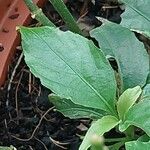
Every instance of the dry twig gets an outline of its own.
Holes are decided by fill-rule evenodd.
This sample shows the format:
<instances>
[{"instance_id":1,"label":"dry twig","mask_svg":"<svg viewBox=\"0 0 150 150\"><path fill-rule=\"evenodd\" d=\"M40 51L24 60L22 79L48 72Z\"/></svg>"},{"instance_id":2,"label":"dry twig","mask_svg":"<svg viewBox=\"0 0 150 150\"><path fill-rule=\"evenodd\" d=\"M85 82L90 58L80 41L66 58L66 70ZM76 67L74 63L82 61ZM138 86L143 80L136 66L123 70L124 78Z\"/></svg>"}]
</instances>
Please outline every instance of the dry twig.
<instances>
[{"instance_id":1,"label":"dry twig","mask_svg":"<svg viewBox=\"0 0 150 150\"><path fill-rule=\"evenodd\" d=\"M50 108L44 113L44 114L41 118L38 124L34 130L31 136L29 137L31 138L26 139L22 139L17 137L13 135L10 136L18 140L26 142L31 141L29 140L33 139L34 136L36 132L40 126L42 121L44 118L54 107Z\"/></svg>"}]
</instances>

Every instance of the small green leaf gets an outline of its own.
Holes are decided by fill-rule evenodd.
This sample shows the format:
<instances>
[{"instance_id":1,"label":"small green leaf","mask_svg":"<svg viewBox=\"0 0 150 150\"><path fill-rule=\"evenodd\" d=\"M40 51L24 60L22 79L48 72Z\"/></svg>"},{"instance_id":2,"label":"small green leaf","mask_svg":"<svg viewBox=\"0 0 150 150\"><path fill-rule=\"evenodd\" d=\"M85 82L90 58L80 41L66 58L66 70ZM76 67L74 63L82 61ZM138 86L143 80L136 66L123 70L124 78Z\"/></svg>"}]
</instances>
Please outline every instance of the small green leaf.
<instances>
[{"instance_id":1,"label":"small green leaf","mask_svg":"<svg viewBox=\"0 0 150 150\"><path fill-rule=\"evenodd\" d=\"M133 141L125 143L126 150L150 150L150 142L146 142L136 141Z\"/></svg>"},{"instance_id":2,"label":"small green leaf","mask_svg":"<svg viewBox=\"0 0 150 150\"><path fill-rule=\"evenodd\" d=\"M133 29L138 31L139 33L139 31L145 35L150 37L150 13L149 8L150 4L150 0L121 0L124 4L125 2L126 7L125 11L122 15L122 20L121 25L122 25L130 29Z\"/></svg>"},{"instance_id":3,"label":"small green leaf","mask_svg":"<svg viewBox=\"0 0 150 150\"><path fill-rule=\"evenodd\" d=\"M147 80L146 84L150 84L150 71L147 78Z\"/></svg>"},{"instance_id":4,"label":"small green leaf","mask_svg":"<svg viewBox=\"0 0 150 150\"><path fill-rule=\"evenodd\" d=\"M55 94L67 99L70 99L73 103L106 111L111 114L115 114L115 104L116 84L113 70L111 68L109 63L106 59L101 50L96 47L93 42L77 34L68 31L66 32L61 31L58 29L50 27L46 27L32 28L21 27L20 31L22 39L22 44L26 62L30 69L33 74L40 79L43 85L52 90Z\"/></svg>"},{"instance_id":5,"label":"small green leaf","mask_svg":"<svg viewBox=\"0 0 150 150\"><path fill-rule=\"evenodd\" d=\"M87 107L80 105L74 104L71 100L63 98L60 98L59 96L52 94L48 96L50 97L49 98L50 102L51 102L55 105L56 109L62 113L67 117L69 117L73 119L78 118L85 118L98 119L104 116L105 114L106 116L106 112L105 112L101 110L88 107Z\"/></svg>"},{"instance_id":6,"label":"small green leaf","mask_svg":"<svg viewBox=\"0 0 150 150\"><path fill-rule=\"evenodd\" d=\"M87 150L91 145L91 140L92 136L96 134L97 135L101 136L106 132L107 132L113 128L118 125L119 122L118 119L112 116L104 116L104 117L100 119L93 123L87 132L83 141L79 148L79 150Z\"/></svg>"},{"instance_id":7,"label":"small green leaf","mask_svg":"<svg viewBox=\"0 0 150 150\"><path fill-rule=\"evenodd\" d=\"M142 88L141 90L140 86L136 86L136 87L128 89L120 96L118 101L117 104L117 108L119 116L120 119L123 120L124 120L124 117L125 115L128 111L134 104L139 97L142 92Z\"/></svg>"},{"instance_id":8,"label":"small green leaf","mask_svg":"<svg viewBox=\"0 0 150 150\"><path fill-rule=\"evenodd\" d=\"M16 148L12 146L8 147L0 146L0 150L18 150Z\"/></svg>"},{"instance_id":9,"label":"small green leaf","mask_svg":"<svg viewBox=\"0 0 150 150\"><path fill-rule=\"evenodd\" d=\"M136 126L140 128L149 136L150 136L150 100L143 100L133 106L126 114L124 122L122 122L119 126L120 131L124 131L131 125L132 125Z\"/></svg>"},{"instance_id":10,"label":"small green leaf","mask_svg":"<svg viewBox=\"0 0 150 150\"><path fill-rule=\"evenodd\" d=\"M149 58L148 54L145 49L143 44L140 42L138 40L135 36L129 29L125 28L120 25L106 21L102 26L95 29L90 32L91 36L95 38L98 41L101 48L104 52L106 56L109 55L113 56L116 60L119 68L119 73L121 74L121 78L123 83L123 89L125 90L129 88L132 88L138 85L142 86L141 87L145 85L149 71Z\"/></svg>"},{"instance_id":11,"label":"small green leaf","mask_svg":"<svg viewBox=\"0 0 150 150\"><path fill-rule=\"evenodd\" d=\"M150 141L150 137L147 135L145 134L141 136L138 138L138 141L145 142L149 142Z\"/></svg>"},{"instance_id":12,"label":"small green leaf","mask_svg":"<svg viewBox=\"0 0 150 150\"><path fill-rule=\"evenodd\" d=\"M150 84L147 84L143 89L142 96L141 94L141 99L143 99L146 100L144 99L150 100Z\"/></svg>"}]
</instances>

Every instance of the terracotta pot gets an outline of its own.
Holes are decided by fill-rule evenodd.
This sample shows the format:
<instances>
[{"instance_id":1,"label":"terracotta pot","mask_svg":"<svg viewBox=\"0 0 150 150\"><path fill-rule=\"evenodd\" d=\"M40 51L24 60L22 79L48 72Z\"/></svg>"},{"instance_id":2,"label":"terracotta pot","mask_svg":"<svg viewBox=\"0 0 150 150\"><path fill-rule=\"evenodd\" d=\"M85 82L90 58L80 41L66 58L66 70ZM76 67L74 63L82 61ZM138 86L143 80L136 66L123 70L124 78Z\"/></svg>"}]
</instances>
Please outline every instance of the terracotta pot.
<instances>
[{"instance_id":1,"label":"terracotta pot","mask_svg":"<svg viewBox=\"0 0 150 150\"><path fill-rule=\"evenodd\" d=\"M12 56L13 56L17 45L19 44L20 40L16 30L16 26L21 25L27 25L29 24L31 20L30 13L23 0L0 0L0 87L3 85L6 78L6 76L8 69L8 65L10 64ZM34 2L40 6L40 7L44 4L45 0L34 0Z\"/></svg>"}]
</instances>

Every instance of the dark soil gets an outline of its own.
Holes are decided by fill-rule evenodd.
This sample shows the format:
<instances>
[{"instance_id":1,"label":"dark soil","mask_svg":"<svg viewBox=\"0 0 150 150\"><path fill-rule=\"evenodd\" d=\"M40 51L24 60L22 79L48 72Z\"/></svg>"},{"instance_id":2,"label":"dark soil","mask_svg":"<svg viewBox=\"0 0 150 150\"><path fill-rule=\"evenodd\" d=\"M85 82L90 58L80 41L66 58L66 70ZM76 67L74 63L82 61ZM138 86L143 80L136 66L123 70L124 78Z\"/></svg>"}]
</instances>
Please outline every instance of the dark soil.
<instances>
[{"instance_id":1,"label":"dark soil","mask_svg":"<svg viewBox=\"0 0 150 150\"><path fill-rule=\"evenodd\" d=\"M62 149L66 148L76 150L78 146L79 142L79 138L76 134L80 134L81 133L79 129L77 129L81 122L77 120L71 120L67 118L63 117L63 115L59 113L54 110L52 104L50 104L47 97L50 91L42 86L39 81L32 76L25 64L23 59L15 73L14 81L11 84L11 88L12 89L8 90L9 79L5 84L4 88L1 88L0 99L0 115L1 113L0 122L0 145L13 145L19 150L33 149L37 150L46 149ZM10 67L10 77L20 54L20 50L16 55L14 59L13 63ZM50 112L46 113L47 109ZM61 142L60 145L57 141Z\"/></svg>"},{"instance_id":2,"label":"dark soil","mask_svg":"<svg viewBox=\"0 0 150 150\"><path fill-rule=\"evenodd\" d=\"M13 145L19 150L60 150L64 149L77 150L80 143L81 142L79 136L84 134L89 126L90 121L85 119L77 120L72 120L63 116L63 115L56 111L51 103L49 103L47 96L51 91L47 89L40 84L39 80L34 77L30 72L28 68L25 63L23 57L19 65L18 63L21 56L21 50L17 50L17 52L13 59L12 63L9 67L9 71L6 83L0 90L0 146L8 146ZM110 0L95 0L95 5L91 2L87 0L67 0L66 4L76 19L80 18L80 22L84 22L85 26L89 26L92 28L101 25L101 22L97 20L95 16L103 17L115 22L119 23L121 19L120 20L120 15L122 11L119 7L117 3L110 2ZM57 14L49 3L47 3L44 8L44 11L49 18L58 26L65 30L67 29L58 14ZM13 76L13 80L11 81L11 76ZM16 66L18 66L16 71L15 68ZM109 6L108 8L104 6ZM16 49L20 49L19 47ZM13 75L13 71L15 74Z\"/></svg>"}]
</instances>

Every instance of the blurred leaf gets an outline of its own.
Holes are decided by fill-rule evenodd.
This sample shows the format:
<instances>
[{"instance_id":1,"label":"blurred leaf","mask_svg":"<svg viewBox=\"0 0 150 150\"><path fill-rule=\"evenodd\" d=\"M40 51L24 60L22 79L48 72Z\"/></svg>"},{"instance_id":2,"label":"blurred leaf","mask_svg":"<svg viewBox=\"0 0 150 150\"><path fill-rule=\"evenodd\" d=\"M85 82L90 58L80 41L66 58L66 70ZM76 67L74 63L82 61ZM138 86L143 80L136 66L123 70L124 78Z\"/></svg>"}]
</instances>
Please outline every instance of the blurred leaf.
<instances>
[{"instance_id":1,"label":"blurred leaf","mask_svg":"<svg viewBox=\"0 0 150 150\"><path fill-rule=\"evenodd\" d=\"M107 132L113 128L117 125L118 125L119 122L118 119L112 116L104 116L104 117L100 119L93 123L86 134L84 139L81 145L80 144L79 150L87 150L91 145L91 140L93 135L97 135L102 136L103 134Z\"/></svg>"},{"instance_id":2,"label":"blurred leaf","mask_svg":"<svg viewBox=\"0 0 150 150\"><path fill-rule=\"evenodd\" d=\"M128 142L125 144L126 150L150 150L150 142L146 142L136 141L130 141L132 142Z\"/></svg>"},{"instance_id":3,"label":"blurred leaf","mask_svg":"<svg viewBox=\"0 0 150 150\"><path fill-rule=\"evenodd\" d=\"M16 148L12 146L8 147L0 146L0 150L18 150Z\"/></svg>"},{"instance_id":4,"label":"blurred leaf","mask_svg":"<svg viewBox=\"0 0 150 150\"><path fill-rule=\"evenodd\" d=\"M141 136L138 138L138 141L145 142L149 142L150 141L150 137L147 135L145 134Z\"/></svg>"},{"instance_id":5,"label":"blurred leaf","mask_svg":"<svg viewBox=\"0 0 150 150\"><path fill-rule=\"evenodd\" d=\"M147 84L143 89L142 95L141 96L141 100L145 99L150 100L150 84Z\"/></svg>"}]
</instances>

